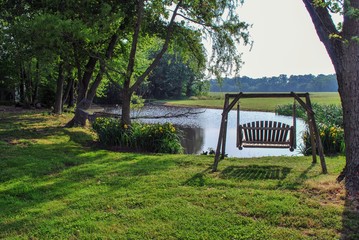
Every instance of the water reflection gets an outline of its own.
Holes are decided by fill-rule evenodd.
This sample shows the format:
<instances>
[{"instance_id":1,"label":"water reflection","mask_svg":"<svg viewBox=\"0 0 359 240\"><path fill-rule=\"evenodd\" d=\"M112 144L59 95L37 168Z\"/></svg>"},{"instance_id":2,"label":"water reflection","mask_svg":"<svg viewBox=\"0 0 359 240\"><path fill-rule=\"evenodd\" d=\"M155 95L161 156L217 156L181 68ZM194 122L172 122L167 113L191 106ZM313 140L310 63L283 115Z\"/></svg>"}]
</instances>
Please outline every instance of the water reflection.
<instances>
[{"instance_id":1,"label":"water reflection","mask_svg":"<svg viewBox=\"0 0 359 240\"><path fill-rule=\"evenodd\" d=\"M194 128L178 126L181 130L183 135L181 143L184 148L184 150L186 154L197 154L202 152L203 151L204 141L205 132L203 128L196 127L192 127Z\"/></svg>"},{"instance_id":2,"label":"water reflection","mask_svg":"<svg viewBox=\"0 0 359 240\"><path fill-rule=\"evenodd\" d=\"M188 108L182 108L154 105L150 105L143 108L139 111L132 111L132 117L136 118L142 122L151 123L161 123L170 122L180 128L183 132L182 144L185 149L185 153L192 154L199 154L210 149L216 149L218 139L222 110L218 109ZM228 128L226 146L226 152L228 156L245 157L276 156L286 155L284 156L301 155L298 149L302 142L301 136L305 126L305 122L297 118L297 150L291 152L287 149L274 149L246 148L240 151L236 147L236 137L237 111L230 111L228 118ZM241 111L240 118L240 123L244 123L263 120L266 121L277 121L292 125L292 117L280 116L273 114L275 113L259 112ZM120 114L120 108L108 108L107 112ZM151 118L151 117L165 116L163 118ZM174 117L174 116L183 115L180 117Z\"/></svg>"}]
</instances>

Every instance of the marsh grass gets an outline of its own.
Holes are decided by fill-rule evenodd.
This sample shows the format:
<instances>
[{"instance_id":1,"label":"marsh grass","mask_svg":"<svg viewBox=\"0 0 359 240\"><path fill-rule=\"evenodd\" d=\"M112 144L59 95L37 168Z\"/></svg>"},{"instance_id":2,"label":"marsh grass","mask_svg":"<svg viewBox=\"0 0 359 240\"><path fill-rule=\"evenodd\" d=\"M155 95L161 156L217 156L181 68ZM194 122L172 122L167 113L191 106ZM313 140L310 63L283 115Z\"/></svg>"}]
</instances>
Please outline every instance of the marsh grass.
<instances>
[{"instance_id":1,"label":"marsh grass","mask_svg":"<svg viewBox=\"0 0 359 240\"><path fill-rule=\"evenodd\" d=\"M344 157L326 158L330 174L322 176L319 164L311 164L311 159L307 157L268 157L248 159L227 158L219 163L219 172L210 172L213 156L151 154L147 155L135 153L113 152L96 148L96 136L88 129L77 128L65 129L61 127L72 117L67 115L58 117L39 113L0 114L0 239L338 239L343 228L342 217L344 206L344 195L343 186L334 182L344 164Z\"/></svg>"}]
</instances>

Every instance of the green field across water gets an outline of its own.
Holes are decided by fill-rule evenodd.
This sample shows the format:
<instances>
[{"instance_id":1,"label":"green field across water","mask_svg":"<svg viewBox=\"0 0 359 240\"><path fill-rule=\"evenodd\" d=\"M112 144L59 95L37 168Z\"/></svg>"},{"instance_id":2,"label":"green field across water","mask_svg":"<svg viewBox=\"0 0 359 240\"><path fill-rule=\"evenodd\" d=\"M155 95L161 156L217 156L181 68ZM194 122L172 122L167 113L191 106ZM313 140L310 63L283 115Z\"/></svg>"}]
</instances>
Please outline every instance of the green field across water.
<instances>
[{"instance_id":1,"label":"green field across water","mask_svg":"<svg viewBox=\"0 0 359 240\"><path fill-rule=\"evenodd\" d=\"M166 105L181 106L195 107L214 108L223 108L224 101L224 97L225 93L217 93L211 92L208 96L204 97L200 97L182 100L172 100L160 101ZM240 99L241 107L242 110L259 111L274 112L276 106L290 103L294 103L292 98L254 98L250 99ZM321 104L333 104L337 105L341 104L339 94L336 92L316 92L314 93L310 93L311 102Z\"/></svg>"}]
</instances>

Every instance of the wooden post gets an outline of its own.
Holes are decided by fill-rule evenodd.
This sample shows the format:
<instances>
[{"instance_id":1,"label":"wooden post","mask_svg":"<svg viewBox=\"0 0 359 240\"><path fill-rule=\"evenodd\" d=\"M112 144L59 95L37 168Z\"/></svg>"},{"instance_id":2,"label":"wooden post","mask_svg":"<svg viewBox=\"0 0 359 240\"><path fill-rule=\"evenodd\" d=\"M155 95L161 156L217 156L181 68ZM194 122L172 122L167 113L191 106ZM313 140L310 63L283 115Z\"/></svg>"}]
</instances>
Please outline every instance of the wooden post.
<instances>
[{"instance_id":1,"label":"wooden post","mask_svg":"<svg viewBox=\"0 0 359 240\"><path fill-rule=\"evenodd\" d=\"M222 148L222 159L224 158L225 154L225 140L227 128L228 113L238 101L241 96L243 94L242 92L234 96L236 97L234 99L229 105L229 98L233 95L227 94L225 95L225 99L220 129L215 157L214 163L212 169L213 172L218 170L217 169L220 157L220 152Z\"/></svg>"},{"instance_id":2,"label":"wooden post","mask_svg":"<svg viewBox=\"0 0 359 240\"><path fill-rule=\"evenodd\" d=\"M317 149L316 142L314 136L315 136L314 129L313 124L314 126L314 124L312 120L312 114L308 113L307 112L308 124L309 132L311 145L312 151L312 163L317 163L316 154Z\"/></svg>"},{"instance_id":3,"label":"wooden post","mask_svg":"<svg viewBox=\"0 0 359 240\"><path fill-rule=\"evenodd\" d=\"M291 92L291 93L297 101L306 111L308 120L308 124L310 136L311 145L312 149L312 163L316 163L317 162L316 157L316 145L314 139L314 132L313 123L311 115L314 115L314 113L311 107L309 95L308 93L305 94L306 102L306 103L296 94L293 92ZM309 104L308 102L309 99Z\"/></svg>"},{"instance_id":4,"label":"wooden post","mask_svg":"<svg viewBox=\"0 0 359 240\"><path fill-rule=\"evenodd\" d=\"M305 111L307 112L307 116L308 122L309 132L312 149L312 163L317 163L316 154L317 148L315 138L315 134L313 124L314 126L313 118L314 114L309 112L310 111ZM309 95L307 92L306 99L306 105L312 110L311 102L310 101Z\"/></svg>"},{"instance_id":5,"label":"wooden post","mask_svg":"<svg viewBox=\"0 0 359 240\"><path fill-rule=\"evenodd\" d=\"M239 137L240 135L239 129L240 119L240 106L238 102L237 107L237 116L236 129L237 133L235 134L237 134L236 139L236 146L239 147L240 141Z\"/></svg>"},{"instance_id":6,"label":"wooden post","mask_svg":"<svg viewBox=\"0 0 359 240\"><path fill-rule=\"evenodd\" d=\"M313 131L315 138L315 142L318 149L318 153L319 155L323 174L327 174L328 173L324 156L322 143L321 140L320 136L316 123L314 113L310 114L309 114L311 119ZM311 102L309 97L309 93L307 93L306 98L307 105L312 109L312 107ZM308 120L309 122L309 119Z\"/></svg>"},{"instance_id":7,"label":"wooden post","mask_svg":"<svg viewBox=\"0 0 359 240\"><path fill-rule=\"evenodd\" d=\"M225 122L227 118L227 116L225 116L229 113L226 113L227 103L228 105L227 96L226 94L224 105L222 116L221 124L219 134L218 140L217 147L215 154L215 158L214 163L212 169L213 172L217 171L218 163L219 163L221 147L223 143L223 139L224 129L226 126Z\"/></svg>"},{"instance_id":8,"label":"wooden post","mask_svg":"<svg viewBox=\"0 0 359 240\"><path fill-rule=\"evenodd\" d=\"M296 136L297 138L296 129L296 107L295 100L294 98L293 109L293 114L292 112L293 116L292 115L293 119L293 124L294 134L293 132L294 137L293 142L294 140L293 145L294 150L297 146L297 145Z\"/></svg>"},{"instance_id":9,"label":"wooden post","mask_svg":"<svg viewBox=\"0 0 359 240\"><path fill-rule=\"evenodd\" d=\"M228 111L226 111L224 122L223 136L222 145L221 159L224 159L225 155L225 150L227 134L228 118L228 114L230 110ZM224 104L226 110L228 108L229 98L226 94L225 98L225 102Z\"/></svg>"}]
</instances>

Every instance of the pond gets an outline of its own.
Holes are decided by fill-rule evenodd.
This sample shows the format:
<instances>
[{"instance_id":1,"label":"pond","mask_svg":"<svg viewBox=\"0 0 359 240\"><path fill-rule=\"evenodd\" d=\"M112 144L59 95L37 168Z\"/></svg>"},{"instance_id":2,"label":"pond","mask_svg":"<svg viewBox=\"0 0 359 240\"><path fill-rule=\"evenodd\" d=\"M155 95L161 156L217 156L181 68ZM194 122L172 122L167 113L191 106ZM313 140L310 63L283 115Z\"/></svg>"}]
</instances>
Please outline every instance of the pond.
<instances>
[{"instance_id":1,"label":"pond","mask_svg":"<svg viewBox=\"0 0 359 240\"><path fill-rule=\"evenodd\" d=\"M211 149L216 149L221 121L222 109L193 108L173 107L158 105L148 105L140 110L132 111L132 116L142 122L151 123L161 123L170 122L178 127L183 133L182 144L187 154L200 154ZM237 112L233 110L229 113L228 120L228 128L226 146L226 154L231 157L250 157L273 156L295 156L302 155L299 150L303 142L301 138L303 132L305 128L305 123L302 119L297 119L297 149L290 153L289 149L253 148L245 148L239 151L236 145L236 134ZM277 121L292 125L293 117L281 116L267 112L240 111L240 123L245 123L260 120ZM106 108L105 111L109 113L120 114L121 108ZM157 116L164 116L158 119Z\"/></svg>"}]
</instances>

